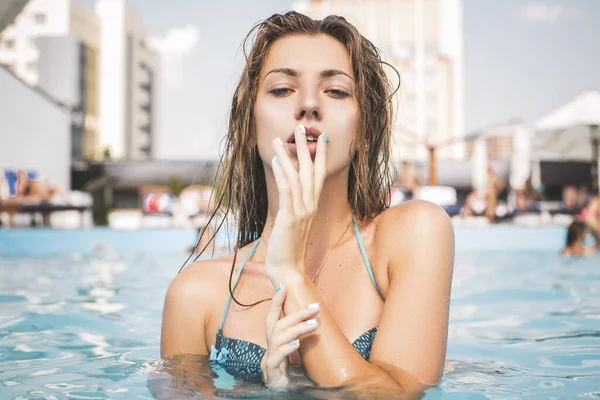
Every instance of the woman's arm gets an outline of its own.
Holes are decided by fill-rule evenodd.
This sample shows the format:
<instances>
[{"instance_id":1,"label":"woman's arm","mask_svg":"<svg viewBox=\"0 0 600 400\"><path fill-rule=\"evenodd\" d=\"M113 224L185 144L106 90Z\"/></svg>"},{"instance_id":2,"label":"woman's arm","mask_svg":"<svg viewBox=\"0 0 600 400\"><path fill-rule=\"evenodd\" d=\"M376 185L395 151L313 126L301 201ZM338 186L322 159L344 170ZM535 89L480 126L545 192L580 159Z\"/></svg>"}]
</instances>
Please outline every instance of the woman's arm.
<instances>
[{"instance_id":1,"label":"woman's arm","mask_svg":"<svg viewBox=\"0 0 600 400\"><path fill-rule=\"evenodd\" d=\"M161 344L161 357L165 358L174 355L183 354L209 355L205 340L205 322L207 313L209 309L212 289L210 283L210 277L206 276L209 269L204 265L210 261L204 261L190 266L174 278L167 292L164 305L162 325Z\"/></svg>"},{"instance_id":2,"label":"woman's arm","mask_svg":"<svg viewBox=\"0 0 600 400\"><path fill-rule=\"evenodd\" d=\"M424 201L414 201L387 211L378 233L389 240L384 244L389 255L388 270L390 284L375 341L373 345L370 362L364 360L345 337L324 305L314 285L306 276L288 276L284 282L289 289L284 309L287 314L294 312L310 303L317 302L321 304L318 330L301 341L300 351L308 376L314 381L325 386L339 386L351 383L414 393L420 392L437 383L443 371L446 349L450 292L454 255L454 234L448 215L440 208Z\"/></svg>"},{"instance_id":3,"label":"woman's arm","mask_svg":"<svg viewBox=\"0 0 600 400\"><path fill-rule=\"evenodd\" d=\"M182 391L181 387L191 387L206 395L212 395L215 389L210 379L205 378L211 376L208 364L208 351L205 339L205 325L207 320L208 312L214 303L214 288L215 270L213 261L202 261L191 265L173 279L166 294L163 312L161 343L161 358L165 359L163 363L163 368L170 376L162 374L153 381L148 381L148 388L156 399L181 398L190 393Z\"/></svg>"}]
</instances>

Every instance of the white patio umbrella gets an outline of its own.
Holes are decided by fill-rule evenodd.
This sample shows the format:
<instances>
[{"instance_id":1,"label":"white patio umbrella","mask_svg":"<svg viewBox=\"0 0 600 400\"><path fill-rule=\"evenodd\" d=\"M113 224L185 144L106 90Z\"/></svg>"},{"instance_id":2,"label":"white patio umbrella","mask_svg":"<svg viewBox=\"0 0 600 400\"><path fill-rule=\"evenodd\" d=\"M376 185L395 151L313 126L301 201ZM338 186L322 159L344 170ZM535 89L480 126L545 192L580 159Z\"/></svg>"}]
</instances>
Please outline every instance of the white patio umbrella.
<instances>
[{"instance_id":1,"label":"white patio umbrella","mask_svg":"<svg viewBox=\"0 0 600 400\"><path fill-rule=\"evenodd\" d=\"M600 140L600 91L589 91L581 94L571 101L535 123L534 128L536 132L534 136L532 153L534 159L539 161L550 160L595 161L592 171L596 193L598 189L598 144Z\"/></svg>"}]
</instances>

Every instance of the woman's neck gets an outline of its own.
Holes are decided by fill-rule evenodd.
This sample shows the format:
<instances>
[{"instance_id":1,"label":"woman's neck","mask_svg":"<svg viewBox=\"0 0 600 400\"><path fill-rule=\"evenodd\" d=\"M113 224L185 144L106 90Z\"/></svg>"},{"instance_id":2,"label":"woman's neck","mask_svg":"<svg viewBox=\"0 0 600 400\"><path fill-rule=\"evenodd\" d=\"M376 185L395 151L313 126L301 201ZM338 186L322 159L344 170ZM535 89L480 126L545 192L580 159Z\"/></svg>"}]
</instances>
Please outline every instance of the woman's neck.
<instances>
[{"instance_id":1,"label":"woman's neck","mask_svg":"<svg viewBox=\"0 0 600 400\"><path fill-rule=\"evenodd\" d=\"M317 212L312 222L306 257L306 273L312 277L329 251L337 244L354 234L354 229L347 229L351 222L352 212L348 199L348 168L339 173L328 177L325 182L320 197ZM279 196L275 182L269 171L266 176L269 207L266 222L262 233L261 246L257 249L255 261L263 260L274 223L279 207L278 196Z\"/></svg>"}]
</instances>

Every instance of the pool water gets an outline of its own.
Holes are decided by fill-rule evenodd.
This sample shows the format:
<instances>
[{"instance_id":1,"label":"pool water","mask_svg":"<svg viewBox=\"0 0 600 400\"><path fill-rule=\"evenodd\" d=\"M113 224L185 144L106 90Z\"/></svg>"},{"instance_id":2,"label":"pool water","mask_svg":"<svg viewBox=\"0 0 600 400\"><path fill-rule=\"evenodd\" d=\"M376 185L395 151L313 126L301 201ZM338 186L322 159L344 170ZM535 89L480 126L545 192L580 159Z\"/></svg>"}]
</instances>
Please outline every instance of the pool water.
<instances>
[{"instance_id":1,"label":"pool water","mask_svg":"<svg viewBox=\"0 0 600 400\"><path fill-rule=\"evenodd\" d=\"M0 399L134 399L157 398L285 398L258 386L237 383L209 365L205 357L159 361L161 313L166 288L186 257L185 248L193 242L194 232L190 230L166 230L127 232L94 229L85 231L0 230ZM477 229L457 228L457 253L453 286L446 372L441 383L427 392L425 399L525 399L600 398L600 256L568 258L559 255L559 247L565 235L562 228L489 227ZM344 398L345 393L312 389L303 384L287 398ZM185 362L197 373L187 376L187 381L172 378L166 371L178 362ZM211 394L202 394L190 386L205 386Z\"/></svg>"}]
</instances>

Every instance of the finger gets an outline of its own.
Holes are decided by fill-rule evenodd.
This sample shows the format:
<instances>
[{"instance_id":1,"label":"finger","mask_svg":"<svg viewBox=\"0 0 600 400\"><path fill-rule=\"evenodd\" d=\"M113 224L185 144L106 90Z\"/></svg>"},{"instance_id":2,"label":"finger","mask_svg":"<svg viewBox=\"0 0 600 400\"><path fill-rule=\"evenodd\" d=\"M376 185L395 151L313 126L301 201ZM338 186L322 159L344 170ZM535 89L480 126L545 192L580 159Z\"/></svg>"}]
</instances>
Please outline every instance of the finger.
<instances>
[{"instance_id":1,"label":"finger","mask_svg":"<svg viewBox=\"0 0 600 400\"><path fill-rule=\"evenodd\" d=\"M277 330L281 331L299 323L316 317L320 310L318 303L314 303L314 304L299 310L284 317L276 321Z\"/></svg>"},{"instance_id":2,"label":"finger","mask_svg":"<svg viewBox=\"0 0 600 400\"><path fill-rule=\"evenodd\" d=\"M273 348L277 348L297 339L302 336L315 331L318 327L318 320L313 318L306 321L303 321L284 330L279 332L277 328L274 329L270 344Z\"/></svg>"},{"instance_id":3,"label":"finger","mask_svg":"<svg viewBox=\"0 0 600 400\"><path fill-rule=\"evenodd\" d=\"M328 138L326 133L322 133L319 137L317 143L317 147L314 165L314 194L313 192L314 200L314 204L318 204L320 196L326 176L326 164L327 158Z\"/></svg>"},{"instance_id":4,"label":"finger","mask_svg":"<svg viewBox=\"0 0 600 400\"><path fill-rule=\"evenodd\" d=\"M281 160L279 156L275 156L271 162L272 168L276 183L278 191L279 203L279 210L285 210L291 212L293 211L293 202L291 188L287 178L282 168L281 164Z\"/></svg>"},{"instance_id":5,"label":"finger","mask_svg":"<svg viewBox=\"0 0 600 400\"><path fill-rule=\"evenodd\" d=\"M302 190L302 196L306 209L310 212L312 212L314 201L313 168L313 164L308 147L306 133L306 129L303 124L299 124L296 128L294 133L299 166L299 177Z\"/></svg>"},{"instance_id":6,"label":"finger","mask_svg":"<svg viewBox=\"0 0 600 400\"><path fill-rule=\"evenodd\" d=\"M273 148L280 161L280 165L282 168L290 188L293 207L293 209L289 209L290 212L294 212L297 215L305 215L304 203L302 197L302 190L299 178L298 172L295 167L285 148L280 138L276 138L273 143Z\"/></svg>"},{"instance_id":7,"label":"finger","mask_svg":"<svg viewBox=\"0 0 600 400\"><path fill-rule=\"evenodd\" d=\"M286 294L286 289L284 284L280 283L278 287L274 296L273 296L269 310L265 319L265 323L267 339L267 342L269 342L276 323L279 319L281 315L284 301Z\"/></svg>"},{"instance_id":8,"label":"finger","mask_svg":"<svg viewBox=\"0 0 600 400\"><path fill-rule=\"evenodd\" d=\"M286 343L278 347L274 352L270 353L270 355L266 362L267 372L268 376L272 376L276 374L276 370L282 362L284 362L288 356L298 349L300 344L298 339L291 341Z\"/></svg>"}]
</instances>

